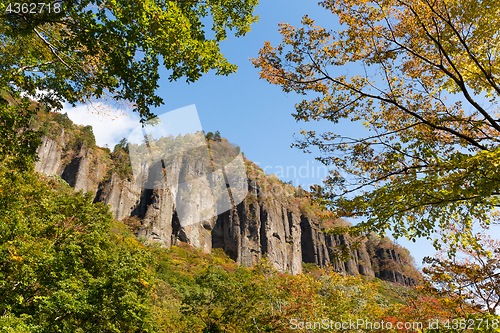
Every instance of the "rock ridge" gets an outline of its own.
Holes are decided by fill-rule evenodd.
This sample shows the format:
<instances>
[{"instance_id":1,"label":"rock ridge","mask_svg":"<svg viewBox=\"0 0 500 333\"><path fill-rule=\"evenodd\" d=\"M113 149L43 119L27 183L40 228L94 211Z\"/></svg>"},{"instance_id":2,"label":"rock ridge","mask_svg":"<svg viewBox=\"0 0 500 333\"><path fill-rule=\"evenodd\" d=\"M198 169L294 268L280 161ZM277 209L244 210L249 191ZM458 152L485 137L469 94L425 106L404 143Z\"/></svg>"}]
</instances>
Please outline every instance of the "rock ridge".
<instances>
[{"instance_id":1,"label":"rock ridge","mask_svg":"<svg viewBox=\"0 0 500 333\"><path fill-rule=\"evenodd\" d=\"M183 177L202 179L197 185L198 196L188 202L184 197L184 193L194 190L186 183L174 188L143 189L135 180L121 177L112 168L112 163L104 148L95 147L91 149L82 145L70 154L66 152L65 145L68 141L64 134L57 141L45 135L38 150L39 161L35 165L36 171L46 174L58 175L76 190L92 193L95 202L103 202L109 206L115 218L126 222L132 219L138 223L135 230L136 236L148 243L156 242L168 248L182 241L207 252L214 248L220 248L237 263L246 266L252 266L265 255L278 271L294 274L302 273L303 263L331 268L344 274L374 277L404 285L416 285L418 280L411 270L412 265L404 260L400 251L382 242L361 242L360 246L351 250L348 260L342 260L338 254L338 246L350 246L351 242L346 235L326 234L320 220L310 213L311 207L305 204L304 191L281 182L274 176L267 176L253 163L246 161L248 177L248 194L245 200L226 211L200 222L180 226L178 212L199 220L200 209L209 205L205 195L211 180L206 172L207 166L198 161L180 164L172 163L168 166L178 179ZM411 267L406 272L402 267ZM145 165L146 170L152 166Z\"/></svg>"}]
</instances>

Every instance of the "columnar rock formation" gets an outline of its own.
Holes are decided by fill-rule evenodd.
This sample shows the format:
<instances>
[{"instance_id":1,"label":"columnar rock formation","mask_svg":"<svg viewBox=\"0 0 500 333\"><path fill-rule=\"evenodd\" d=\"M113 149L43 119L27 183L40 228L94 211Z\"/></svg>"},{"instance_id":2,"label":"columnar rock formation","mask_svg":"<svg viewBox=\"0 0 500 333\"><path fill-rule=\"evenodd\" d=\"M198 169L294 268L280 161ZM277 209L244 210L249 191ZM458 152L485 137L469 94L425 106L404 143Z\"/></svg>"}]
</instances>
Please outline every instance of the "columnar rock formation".
<instances>
[{"instance_id":1,"label":"columnar rock formation","mask_svg":"<svg viewBox=\"0 0 500 333\"><path fill-rule=\"evenodd\" d=\"M279 271L295 274L302 272L302 263L314 263L321 267L328 266L339 272L354 275L376 276L386 280L408 285L416 283L413 278L395 268L404 264L398 252L381 247L368 249L365 243L352 250L349 259L345 261L340 260L338 254L338 246L350 244L348 237L343 235L330 235L323 233L318 220L302 212L292 199L295 194L282 194L270 189L258 179L249 178L248 183L249 192L246 199L229 210L211 218L182 226L179 222L178 214L182 212L183 216L192 216L195 221L199 216L200 208L207 205L203 187L211 181L207 178L197 190L200 194L195 199L185 200L185 193L191 190L185 182L182 186L170 188L144 189L133 180L120 178L116 173L109 173L109 166L90 149L82 147L70 156L65 156L64 151L64 134L58 142L45 136L42 144L38 151L40 160L36 163L36 171L48 174L56 174L77 190L93 193L96 202L108 204L116 219L135 217L142 223L136 231L137 236L148 242L158 242L167 247L171 247L179 242L186 242L207 252L214 248L220 248L240 265L251 266L265 255ZM206 168L195 163L171 163L168 167L180 181L184 177L208 177L204 172ZM386 269L379 263L389 260L395 263L392 268Z\"/></svg>"}]
</instances>

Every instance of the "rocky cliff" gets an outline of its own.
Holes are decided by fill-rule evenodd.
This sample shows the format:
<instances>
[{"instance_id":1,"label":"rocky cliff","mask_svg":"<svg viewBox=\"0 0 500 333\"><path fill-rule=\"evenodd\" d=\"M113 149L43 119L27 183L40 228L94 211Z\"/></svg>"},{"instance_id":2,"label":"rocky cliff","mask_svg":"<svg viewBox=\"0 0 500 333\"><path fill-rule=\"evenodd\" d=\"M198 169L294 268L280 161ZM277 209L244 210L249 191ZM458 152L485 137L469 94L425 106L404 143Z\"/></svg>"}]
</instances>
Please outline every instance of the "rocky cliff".
<instances>
[{"instance_id":1,"label":"rocky cliff","mask_svg":"<svg viewBox=\"0 0 500 333\"><path fill-rule=\"evenodd\" d=\"M183 241L207 252L214 248L220 248L240 265L251 266L265 255L279 271L295 274L302 272L303 263L309 263L324 267L328 266L337 271L352 275L361 274L407 285L415 284L416 271L408 260L409 256L401 248L380 239L363 241L358 247L351 249L349 259L343 261L339 254L339 247L351 245L351 241L344 235L329 235L323 232L326 224L314 214L314 209L304 191L283 183L275 177L266 175L253 163L246 161L248 194L244 200L213 216L203 217L203 213L210 204L210 187L214 180L208 164L202 159L187 161L178 158L163 165L163 172L176 181L177 185L168 187L144 188L143 184L129 175L124 175L116 165L116 154L106 149L86 144L81 140L77 144L70 138L76 127L71 131L62 129L59 136L45 136L38 150L39 160L36 164L36 170L43 173L58 175L75 189L91 193L97 201L108 204L115 217L128 223L134 220L136 236L147 242L157 242L168 248ZM158 165L142 165L149 178L157 170ZM181 223L179 216L194 221L190 223ZM193 188L193 179L197 179L196 189ZM69 141L72 148L68 149Z\"/></svg>"}]
</instances>

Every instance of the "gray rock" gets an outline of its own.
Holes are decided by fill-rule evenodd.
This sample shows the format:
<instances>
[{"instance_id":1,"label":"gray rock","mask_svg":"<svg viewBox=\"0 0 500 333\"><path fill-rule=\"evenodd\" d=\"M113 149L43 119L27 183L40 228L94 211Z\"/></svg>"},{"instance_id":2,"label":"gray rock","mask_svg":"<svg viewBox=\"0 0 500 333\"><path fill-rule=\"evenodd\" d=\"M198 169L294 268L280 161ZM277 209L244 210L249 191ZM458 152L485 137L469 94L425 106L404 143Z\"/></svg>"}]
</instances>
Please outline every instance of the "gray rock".
<instances>
[{"instance_id":1,"label":"gray rock","mask_svg":"<svg viewBox=\"0 0 500 333\"><path fill-rule=\"evenodd\" d=\"M332 267L335 271L351 275L362 275L379 278L404 285L415 285L417 281L394 268L403 265L400 255L394 250L379 248L370 254L363 242L357 249L351 249L348 260L341 260L339 247L349 247L352 243L346 235L326 235L317 222L301 214L298 208L273 192L263 189L258 180L248 180L249 191L246 199L228 210L212 217L210 210L218 199L211 191L213 182L218 180L210 171L206 159L183 160L178 156L166 166L170 184L156 189L146 189L134 180L123 180L113 173L107 180L103 180L108 168L100 161L93 150L82 147L70 157L64 155L64 137L58 141L44 137L38 152L40 160L34 165L37 172L59 175L75 189L93 193L96 201L103 202L109 206L115 218L121 220L134 215L142 222L135 234L147 243L159 243L163 246L170 247L182 241L209 253L212 248L220 248L239 264L250 267L266 256L278 271L296 274L302 273L302 263L313 263L321 267ZM145 164L141 166L146 176L154 178L162 168L154 167ZM379 269L380 263L388 260L395 265ZM68 161L64 166L62 160Z\"/></svg>"},{"instance_id":2,"label":"gray rock","mask_svg":"<svg viewBox=\"0 0 500 333\"><path fill-rule=\"evenodd\" d=\"M133 181L123 180L113 173L109 181L105 183L101 183L101 187L96 197L96 201L103 202L108 205L113 213L115 219L121 220L132 215L138 204L143 190Z\"/></svg>"},{"instance_id":3,"label":"gray rock","mask_svg":"<svg viewBox=\"0 0 500 333\"><path fill-rule=\"evenodd\" d=\"M159 190L147 191L143 191L142 197L143 201L149 199L150 201L146 206L146 210L142 222L142 226L138 231L137 236L146 240L147 243L159 242L162 246L171 247L173 244L172 234L173 230L172 225L172 220L174 212L174 200L171 193L168 189L157 189Z\"/></svg>"},{"instance_id":4,"label":"gray rock","mask_svg":"<svg viewBox=\"0 0 500 333\"><path fill-rule=\"evenodd\" d=\"M37 152L39 159L35 164L35 171L49 175L59 175L59 170L61 166L61 162L62 150L61 148L64 143L62 139L58 142L49 138L45 135L42 139L42 143L37 150Z\"/></svg>"}]
</instances>

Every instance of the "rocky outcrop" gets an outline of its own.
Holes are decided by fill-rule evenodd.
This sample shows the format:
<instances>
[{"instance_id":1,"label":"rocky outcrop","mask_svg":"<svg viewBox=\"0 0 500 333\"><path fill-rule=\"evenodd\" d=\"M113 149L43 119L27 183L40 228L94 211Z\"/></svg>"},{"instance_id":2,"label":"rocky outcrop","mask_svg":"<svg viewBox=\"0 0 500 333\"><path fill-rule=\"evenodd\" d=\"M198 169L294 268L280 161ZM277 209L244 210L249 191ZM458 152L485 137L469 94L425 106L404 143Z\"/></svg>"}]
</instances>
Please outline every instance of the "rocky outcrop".
<instances>
[{"instance_id":1,"label":"rocky outcrop","mask_svg":"<svg viewBox=\"0 0 500 333\"><path fill-rule=\"evenodd\" d=\"M39 160L35 164L35 170L42 173L47 174L55 174L59 175L59 171L61 166L62 148L64 144L63 135L59 141L53 140L45 136L42 139L42 143L37 150Z\"/></svg>"},{"instance_id":2,"label":"rocky outcrop","mask_svg":"<svg viewBox=\"0 0 500 333\"><path fill-rule=\"evenodd\" d=\"M43 137L41 146L37 150L39 159L35 164L35 170L42 173L50 175L58 175L77 191L81 190L95 194L97 193L99 185L106 172L106 166L99 161L93 150L80 146L77 152L64 152L65 144L64 130L59 140L54 140L46 136Z\"/></svg>"},{"instance_id":3,"label":"rocky outcrop","mask_svg":"<svg viewBox=\"0 0 500 333\"><path fill-rule=\"evenodd\" d=\"M60 175L65 181L77 191L81 190L92 193L95 196L99 188L100 182L106 173L106 166L98 160L91 150L84 147L81 147L78 152L63 169Z\"/></svg>"},{"instance_id":4,"label":"rocky outcrop","mask_svg":"<svg viewBox=\"0 0 500 333\"><path fill-rule=\"evenodd\" d=\"M174 214L174 202L172 194L165 190L159 189L157 190L144 190L142 196L136 211L132 213L140 217L142 221L142 227L137 231L137 236L151 242L158 242L167 247L170 247L175 244L176 240L173 236Z\"/></svg>"},{"instance_id":5,"label":"rocky outcrop","mask_svg":"<svg viewBox=\"0 0 500 333\"><path fill-rule=\"evenodd\" d=\"M248 195L245 200L214 216L204 215L214 204L210 189L214 182L220 180L210 173L210 167L204 159L183 160L182 156L161 166L141 165L147 177L158 176L159 171L167 174L171 182L170 186L160 186L156 188L145 188L134 179L124 179L109 171L110 166L98 158L94 150L81 147L70 156L64 153L64 140L55 141L45 137L38 151L40 159L36 165L36 170L43 173L59 175L77 190L93 193L96 202L103 202L109 206L115 218L120 220L135 217L142 224L136 231L137 236L147 242L156 242L168 248L182 241L208 252L213 248L220 248L240 265L251 266L266 256L279 271L294 274L302 272L302 263L313 263L321 267L328 266L339 272L347 274L374 277L406 285L416 284L415 280L398 269L403 263L397 252L382 248L368 249L364 243L349 252L349 259L342 261L338 248L351 246L350 240L344 235L332 235L324 233L318 221L301 211L294 200L294 194L277 195L274 190L267 189L259 179L248 179ZM395 265L386 265L388 259Z\"/></svg>"},{"instance_id":6,"label":"rocky outcrop","mask_svg":"<svg viewBox=\"0 0 500 333\"><path fill-rule=\"evenodd\" d=\"M379 247L374 249L372 259L373 266L378 268L375 274L376 277L384 280L404 285L417 285L418 281L413 277L408 275L401 271L400 267L409 267L408 263L405 263L401 256L401 254L393 248Z\"/></svg>"},{"instance_id":7,"label":"rocky outcrop","mask_svg":"<svg viewBox=\"0 0 500 333\"><path fill-rule=\"evenodd\" d=\"M102 183L96 195L95 201L103 202L109 206L115 218L121 220L127 217L132 216L137 209L137 204L140 200L143 191L139 185L132 181L121 179L114 172L109 180L109 181Z\"/></svg>"},{"instance_id":8,"label":"rocky outcrop","mask_svg":"<svg viewBox=\"0 0 500 333\"><path fill-rule=\"evenodd\" d=\"M350 250L348 259L344 261L341 260L342 254L340 253L342 248L351 247L351 242L348 241L347 236L343 235L333 235L325 234L317 224L307 217L302 217L301 223L302 235L302 243L303 261L306 263L313 263L321 267L332 266L335 271L342 272L351 275L357 275L361 274L367 276L374 277L375 274L371 266L371 262L370 257L363 243L354 249Z\"/></svg>"}]
</instances>

